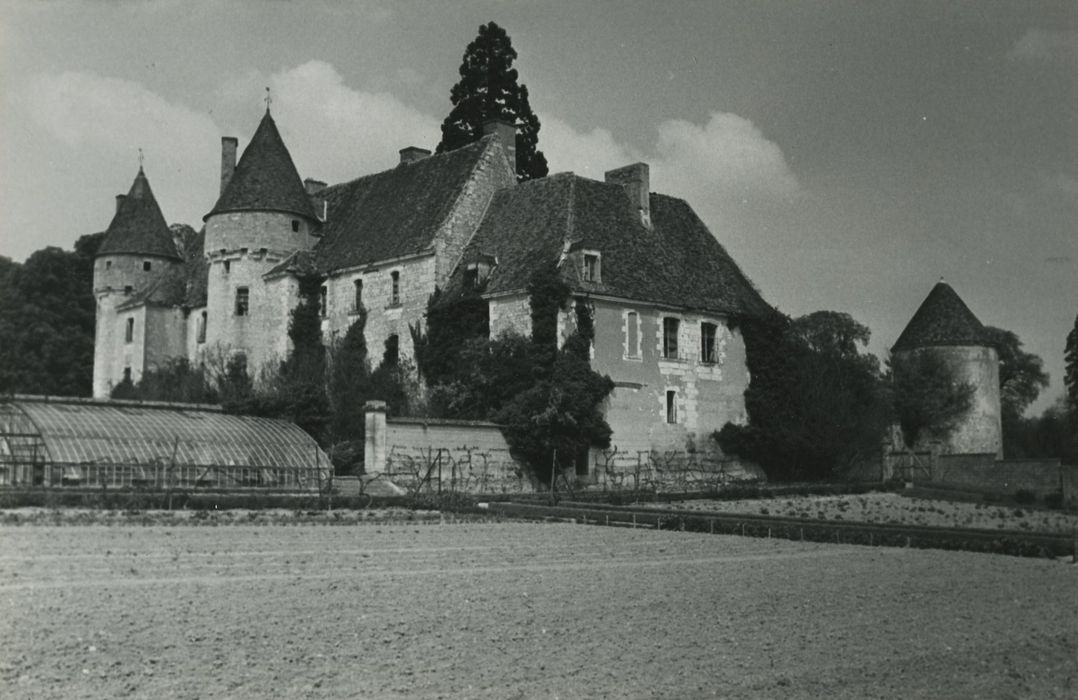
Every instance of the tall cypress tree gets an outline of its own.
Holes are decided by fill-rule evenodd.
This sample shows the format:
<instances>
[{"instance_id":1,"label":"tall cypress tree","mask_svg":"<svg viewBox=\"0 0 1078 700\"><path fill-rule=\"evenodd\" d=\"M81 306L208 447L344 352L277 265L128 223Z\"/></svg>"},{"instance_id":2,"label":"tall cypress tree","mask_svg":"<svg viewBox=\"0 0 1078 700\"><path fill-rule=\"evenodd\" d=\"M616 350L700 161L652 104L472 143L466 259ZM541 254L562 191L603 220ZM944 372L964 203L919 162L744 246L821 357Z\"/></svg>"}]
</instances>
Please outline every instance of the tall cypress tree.
<instances>
[{"instance_id":1,"label":"tall cypress tree","mask_svg":"<svg viewBox=\"0 0 1078 700\"><path fill-rule=\"evenodd\" d=\"M1078 415L1078 316L1076 316L1074 326L1067 336L1065 348L1065 376L1064 381L1067 392L1067 396L1073 411Z\"/></svg>"},{"instance_id":2,"label":"tall cypress tree","mask_svg":"<svg viewBox=\"0 0 1078 700\"><path fill-rule=\"evenodd\" d=\"M478 36L466 49L459 71L461 79L450 91L453 108L442 124L442 139L437 148L438 153L455 149L476 141L483 136L483 122L494 119L501 119L516 125L516 169L518 181L547 176L548 168L545 157L537 147L540 122L531 109L526 86L517 82L518 74L512 66L517 55L505 30L492 22L479 27Z\"/></svg>"}]
</instances>

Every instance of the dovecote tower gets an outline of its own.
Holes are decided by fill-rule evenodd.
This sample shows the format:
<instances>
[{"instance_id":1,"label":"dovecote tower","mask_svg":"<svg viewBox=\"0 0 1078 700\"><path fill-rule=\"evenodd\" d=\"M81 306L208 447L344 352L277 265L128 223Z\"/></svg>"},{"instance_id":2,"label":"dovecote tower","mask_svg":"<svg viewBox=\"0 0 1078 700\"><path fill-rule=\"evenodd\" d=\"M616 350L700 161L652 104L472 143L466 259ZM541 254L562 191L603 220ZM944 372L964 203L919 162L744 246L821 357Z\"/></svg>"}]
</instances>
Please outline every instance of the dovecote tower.
<instances>
[{"instance_id":1,"label":"dovecote tower","mask_svg":"<svg viewBox=\"0 0 1078 700\"><path fill-rule=\"evenodd\" d=\"M93 382L93 395L100 398L108 396L112 388L126 377L137 383L141 375L145 360L145 317L136 309L119 312L117 308L131 300L132 295L147 288L156 278L183 264L174 240L141 165L129 192L116 198L116 211L94 260L94 293L96 300L95 347Z\"/></svg>"},{"instance_id":2,"label":"dovecote tower","mask_svg":"<svg viewBox=\"0 0 1078 700\"><path fill-rule=\"evenodd\" d=\"M972 384L975 390L972 408L942 446L942 454L992 454L1002 459L1002 435L998 353L987 340L984 327L953 289L941 279L930 292L892 348L895 358L920 353L933 353L945 361L953 370L956 380Z\"/></svg>"},{"instance_id":3,"label":"dovecote tower","mask_svg":"<svg viewBox=\"0 0 1078 700\"><path fill-rule=\"evenodd\" d=\"M208 346L229 354L242 353L246 358L249 371L255 376L264 364L276 358L282 359L287 351L287 331L290 312L299 297L295 278L277 277L269 281L265 275L290 256L310 250L317 239L320 223L290 155L268 109L237 165L236 160L236 138L222 138L221 193L216 205L205 217L205 253L209 264L206 339Z\"/></svg>"}]
</instances>

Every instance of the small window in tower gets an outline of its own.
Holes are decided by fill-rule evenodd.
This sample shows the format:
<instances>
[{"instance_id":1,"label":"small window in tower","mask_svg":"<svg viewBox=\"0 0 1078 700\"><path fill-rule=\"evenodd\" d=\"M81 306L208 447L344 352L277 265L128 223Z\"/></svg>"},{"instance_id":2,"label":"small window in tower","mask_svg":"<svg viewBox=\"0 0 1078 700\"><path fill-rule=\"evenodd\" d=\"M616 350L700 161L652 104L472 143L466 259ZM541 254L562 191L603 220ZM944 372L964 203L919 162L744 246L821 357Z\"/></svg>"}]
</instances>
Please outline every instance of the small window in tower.
<instances>
[{"instance_id":1,"label":"small window in tower","mask_svg":"<svg viewBox=\"0 0 1078 700\"><path fill-rule=\"evenodd\" d=\"M356 279L354 282L354 298L353 313L359 313L363 306L363 279Z\"/></svg>"},{"instance_id":2,"label":"small window in tower","mask_svg":"<svg viewBox=\"0 0 1078 700\"><path fill-rule=\"evenodd\" d=\"M129 343L133 342L134 332L134 324L135 322L133 318L126 319L125 334L125 342Z\"/></svg>"},{"instance_id":3,"label":"small window in tower","mask_svg":"<svg viewBox=\"0 0 1078 700\"><path fill-rule=\"evenodd\" d=\"M146 271L151 271L152 265L151 261L147 260L143 262L143 270Z\"/></svg>"},{"instance_id":4,"label":"small window in tower","mask_svg":"<svg viewBox=\"0 0 1078 700\"><path fill-rule=\"evenodd\" d=\"M225 274L228 274L230 271L230 261L226 259L223 263L223 269Z\"/></svg>"},{"instance_id":5,"label":"small window in tower","mask_svg":"<svg viewBox=\"0 0 1078 700\"><path fill-rule=\"evenodd\" d=\"M675 424L678 422L677 413L677 392L673 390L668 390L666 393L666 422L670 424Z\"/></svg>"},{"instance_id":6,"label":"small window in tower","mask_svg":"<svg viewBox=\"0 0 1078 700\"><path fill-rule=\"evenodd\" d=\"M297 220L293 219L291 223L293 233L294 232L299 232L300 228L300 224L299 220Z\"/></svg>"},{"instance_id":7,"label":"small window in tower","mask_svg":"<svg viewBox=\"0 0 1078 700\"><path fill-rule=\"evenodd\" d=\"M678 336L680 323L678 318L663 318L663 339L662 354L665 359L678 359Z\"/></svg>"},{"instance_id":8,"label":"small window in tower","mask_svg":"<svg viewBox=\"0 0 1078 700\"><path fill-rule=\"evenodd\" d=\"M717 328L715 324L705 322L701 324L701 347L700 362L712 364L716 362L716 351L715 344Z\"/></svg>"},{"instance_id":9,"label":"small window in tower","mask_svg":"<svg viewBox=\"0 0 1078 700\"><path fill-rule=\"evenodd\" d=\"M111 260L107 260L105 264L105 266L106 270L107 270L111 269L112 263L112 261Z\"/></svg>"},{"instance_id":10,"label":"small window in tower","mask_svg":"<svg viewBox=\"0 0 1078 700\"><path fill-rule=\"evenodd\" d=\"M396 306L400 305L400 271L395 271L391 273L391 305Z\"/></svg>"},{"instance_id":11,"label":"small window in tower","mask_svg":"<svg viewBox=\"0 0 1078 700\"><path fill-rule=\"evenodd\" d=\"M625 317L625 357L635 359L640 357L639 338L639 317L637 312L633 311L628 311Z\"/></svg>"},{"instance_id":12,"label":"small window in tower","mask_svg":"<svg viewBox=\"0 0 1078 700\"><path fill-rule=\"evenodd\" d=\"M583 258L583 275L584 281L597 283L601 281L600 276L601 272L600 261L600 255L596 252L585 252Z\"/></svg>"},{"instance_id":13,"label":"small window in tower","mask_svg":"<svg viewBox=\"0 0 1078 700\"><path fill-rule=\"evenodd\" d=\"M124 290L124 294L125 296L130 295L133 293L133 286L131 285L125 285Z\"/></svg>"},{"instance_id":14,"label":"small window in tower","mask_svg":"<svg viewBox=\"0 0 1078 700\"><path fill-rule=\"evenodd\" d=\"M327 288L324 284L319 291L319 314L320 318L326 318L327 314L327 306L328 292Z\"/></svg>"},{"instance_id":15,"label":"small window in tower","mask_svg":"<svg viewBox=\"0 0 1078 700\"><path fill-rule=\"evenodd\" d=\"M246 316L249 312L249 289L246 287L240 287L236 289L235 310L235 316Z\"/></svg>"},{"instance_id":16,"label":"small window in tower","mask_svg":"<svg viewBox=\"0 0 1078 700\"><path fill-rule=\"evenodd\" d=\"M203 310L197 322L197 343L205 343L206 339L206 334L207 312Z\"/></svg>"}]
</instances>

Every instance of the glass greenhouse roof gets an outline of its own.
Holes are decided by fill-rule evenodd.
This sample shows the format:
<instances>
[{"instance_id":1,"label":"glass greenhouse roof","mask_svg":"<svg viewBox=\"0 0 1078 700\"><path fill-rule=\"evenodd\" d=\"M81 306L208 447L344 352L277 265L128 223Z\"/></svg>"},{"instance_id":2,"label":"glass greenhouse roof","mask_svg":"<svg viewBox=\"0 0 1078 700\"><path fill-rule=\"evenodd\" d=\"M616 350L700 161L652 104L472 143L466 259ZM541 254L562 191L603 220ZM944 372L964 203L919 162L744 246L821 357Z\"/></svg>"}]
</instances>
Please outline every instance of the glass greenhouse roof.
<instances>
[{"instance_id":1,"label":"glass greenhouse roof","mask_svg":"<svg viewBox=\"0 0 1078 700\"><path fill-rule=\"evenodd\" d=\"M178 404L154 405L108 402L45 400L17 397L11 405L26 417L44 442L50 463L148 464L157 463L184 465L225 465L271 467L312 467L316 464L328 465L329 461L313 439L295 424L280 420L226 414L203 407L186 407Z\"/></svg>"}]
</instances>

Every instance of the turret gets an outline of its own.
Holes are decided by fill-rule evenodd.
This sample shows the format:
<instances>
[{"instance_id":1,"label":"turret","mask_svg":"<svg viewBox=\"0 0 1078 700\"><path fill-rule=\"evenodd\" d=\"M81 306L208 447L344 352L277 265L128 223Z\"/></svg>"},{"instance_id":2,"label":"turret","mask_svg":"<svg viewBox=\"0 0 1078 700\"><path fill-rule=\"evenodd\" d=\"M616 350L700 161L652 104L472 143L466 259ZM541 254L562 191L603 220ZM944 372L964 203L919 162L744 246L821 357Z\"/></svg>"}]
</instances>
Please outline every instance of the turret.
<instances>
[{"instance_id":1,"label":"turret","mask_svg":"<svg viewBox=\"0 0 1078 700\"><path fill-rule=\"evenodd\" d=\"M162 274L183 263L171 233L141 166L129 191L116 197L116 211L94 260L94 292L97 302L95 332L95 354L93 392L96 397L107 396L111 388L128 374L136 382L142 369L141 343L136 341L142 337L143 327L134 319L120 318L116 309L145 289Z\"/></svg>"},{"instance_id":2,"label":"turret","mask_svg":"<svg viewBox=\"0 0 1078 700\"><path fill-rule=\"evenodd\" d=\"M207 343L228 352L239 352L246 355L249 369L256 373L263 363L286 353L287 322L295 294L285 281L267 282L263 276L281 262L297 252L310 250L317 239L320 224L303 183L268 109L239 161L235 163L235 139L226 137L222 142L222 192L215 206L206 216L205 252L209 263Z\"/></svg>"},{"instance_id":3,"label":"turret","mask_svg":"<svg viewBox=\"0 0 1078 700\"><path fill-rule=\"evenodd\" d=\"M974 389L972 407L941 446L941 454L991 454L1002 458L1002 436L998 353L988 340L985 328L954 290L941 279L930 292L892 348L892 353L897 359L923 353L932 353L944 361L952 370L956 382L968 382Z\"/></svg>"}]
</instances>

